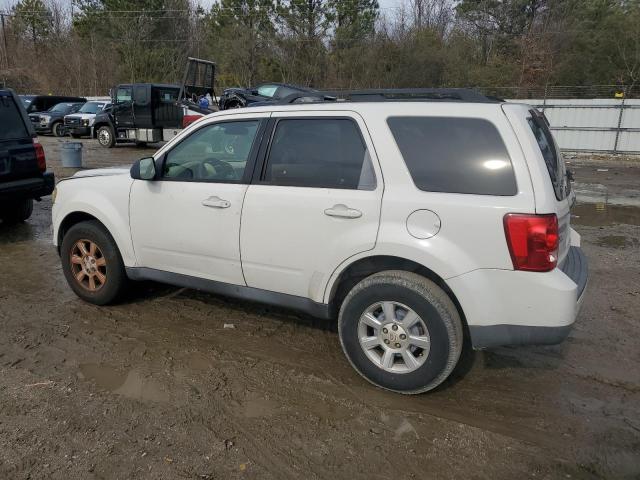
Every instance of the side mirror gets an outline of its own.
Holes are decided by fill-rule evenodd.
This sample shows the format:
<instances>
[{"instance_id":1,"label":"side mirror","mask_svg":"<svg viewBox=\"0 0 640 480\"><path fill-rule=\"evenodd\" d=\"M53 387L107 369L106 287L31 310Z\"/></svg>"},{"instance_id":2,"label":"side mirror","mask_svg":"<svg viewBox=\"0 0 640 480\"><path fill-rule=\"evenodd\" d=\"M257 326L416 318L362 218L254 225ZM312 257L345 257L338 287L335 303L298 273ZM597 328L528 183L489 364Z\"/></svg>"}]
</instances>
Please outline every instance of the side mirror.
<instances>
[{"instance_id":1,"label":"side mirror","mask_svg":"<svg viewBox=\"0 0 640 480\"><path fill-rule=\"evenodd\" d=\"M156 169L155 162L153 157L146 157L148 158L143 158L136 161L131 168L130 173L132 178L138 180L154 180L156 177Z\"/></svg>"}]
</instances>

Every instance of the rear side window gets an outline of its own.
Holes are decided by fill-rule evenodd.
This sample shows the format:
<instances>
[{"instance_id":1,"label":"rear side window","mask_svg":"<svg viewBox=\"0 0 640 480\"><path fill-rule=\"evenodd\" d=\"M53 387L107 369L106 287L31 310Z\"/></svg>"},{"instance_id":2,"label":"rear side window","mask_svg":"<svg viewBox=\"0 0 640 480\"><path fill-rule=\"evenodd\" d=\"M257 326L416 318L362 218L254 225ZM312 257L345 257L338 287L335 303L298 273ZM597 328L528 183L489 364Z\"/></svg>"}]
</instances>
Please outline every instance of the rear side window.
<instances>
[{"instance_id":1,"label":"rear side window","mask_svg":"<svg viewBox=\"0 0 640 480\"><path fill-rule=\"evenodd\" d=\"M496 127L487 120L474 118L440 117L390 117L387 122L416 186L423 191L506 196L517 194L517 187L511 161L505 145Z\"/></svg>"},{"instance_id":2,"label":"rear side window","mask_svg":"<svg viewBox=\"0 0 640 480\"><path fill-rule=\"evenodd\" d=\"M564 164L561 158L559 157L557 148L552 135L543 117L532 111L532 116L527 119L530 127L535 137L543 157L554 189L555 195L558 200L565 198L565 185L566 177Z\"/></svg>"},{"instance_id":3,"label":"rear side window","mask_svg":"<svg viewBox=\"0 0 640 480\"><path fill-rule=\"evenodd\" d=\"M21 138L28 138L29 135L24 124L23 118L17 106L14 102L12 97L8 96L0 95L0 140L5 140Z\"/></svg>"},{"instance_id":4,"label":"rear side window","mask_svg":"<svg viewBox=\"0 0 640 480\"><path fill-rule=\"evenodd\" d=\"M272 140L267 161L263 175L263 181L273 185L341 189L374 190L376 185L375 177L370 157L357 125L353 120L344 118L329 118L325 119L285 119L278 121Z\"/></svg>"}]
</instances>

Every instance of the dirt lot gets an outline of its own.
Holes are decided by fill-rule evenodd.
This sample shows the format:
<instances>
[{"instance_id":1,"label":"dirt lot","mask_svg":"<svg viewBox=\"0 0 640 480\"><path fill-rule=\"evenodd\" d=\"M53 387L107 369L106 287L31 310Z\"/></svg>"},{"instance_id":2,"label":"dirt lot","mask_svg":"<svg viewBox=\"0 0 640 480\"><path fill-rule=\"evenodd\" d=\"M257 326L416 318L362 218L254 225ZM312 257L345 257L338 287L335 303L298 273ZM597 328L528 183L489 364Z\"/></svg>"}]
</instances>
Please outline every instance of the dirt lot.
<instances>
[{"instance_id":1,"label":"dirt lot","mask_svg":"<svg viewBox=\"0 0 640 480\"><path fill-rule=\"evenodd\" d=\"M467 355L452 379L432 394L410 397L384 392L369 385L350 368L340 349L334 326L275 309L151 283L139 286L126 303L104 309L82 303L67 287L51 239L49 198L36 205L33 217L26 224L0 229L0 478L35 479L218 479L255 478L266 479L333 478L365 479L412 478L640 478L640 207L634 206L640 190L640 169L628 162L616 165L571 158L580 196L596 203L578 205L574 221L590 261L591 277L587 298L573 332L564 345L549 347L503 348ZM109 152L86 140L85 161L90 167L128 163L154 150L120 147ZM59 139L43 138L49 162L59 176L66 174L59 166Z\"/></svg>"}]
</instances>

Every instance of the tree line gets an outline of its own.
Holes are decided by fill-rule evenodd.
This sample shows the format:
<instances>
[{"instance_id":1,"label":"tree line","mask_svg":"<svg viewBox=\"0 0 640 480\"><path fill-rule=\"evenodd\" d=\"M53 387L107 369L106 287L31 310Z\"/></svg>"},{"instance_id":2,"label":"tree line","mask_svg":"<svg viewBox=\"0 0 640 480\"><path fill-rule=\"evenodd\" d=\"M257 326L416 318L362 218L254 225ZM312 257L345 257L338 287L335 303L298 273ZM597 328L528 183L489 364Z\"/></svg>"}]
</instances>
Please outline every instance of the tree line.
<instances>
[{"instance_id":1,"label":"tree line","mask_svg":"<svg viewBox=\"0 0 640 480\"><path fill-rule=\"evenodd\" d=\"M280 81L326 89L476 86L498 91L500 87L516 87L522 91L564 85L612 85L614 89L637 86L640 75L640 0L406 0L397 6L380 6L377 0L221 0L206 9L196 0L18 0L2 13L0 48L0 82L23 92L106 95L110 87L121 82L178 82L188 55L213 60L217 65L217 87L250 86L262 81Z\"/></svg>"}]
</instances>

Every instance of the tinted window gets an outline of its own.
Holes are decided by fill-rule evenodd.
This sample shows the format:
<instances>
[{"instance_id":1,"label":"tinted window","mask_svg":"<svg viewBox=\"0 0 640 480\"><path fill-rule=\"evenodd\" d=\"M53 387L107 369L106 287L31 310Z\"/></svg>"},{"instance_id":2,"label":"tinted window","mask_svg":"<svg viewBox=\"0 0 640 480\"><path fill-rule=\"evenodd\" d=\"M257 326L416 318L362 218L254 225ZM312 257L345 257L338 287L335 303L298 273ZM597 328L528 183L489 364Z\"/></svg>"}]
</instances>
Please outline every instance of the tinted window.
<instances>
[{"instance_id":1,"label":"tinted window","mask_svg":"<svg viewBox=\"0 0 640 480\"><path fill-rule=\"evenodd\" d=\"M279 98L284 98L290 95L297 93L302 93L300 90L287 87L283 86L280 86L277 91L276 97Z\"/></svg>"},{"instance_id":2,"label":"tinted window","mask_svg":"<svg viewBox=\"0 0 640 480\"><path fill-rule=\"evenodd\" d=\"M357 126L351 119L284 119L277 123L264 173L263 180L275 185L326 188L357 189L366 189L370 190L375 188L375 178L370 158Z\"/></svg>"},{"instance_id":3,"label":"tinted window","mask_svg":"<svg viewBox=\"0 0 640 480\"><path fill-rule=\"evenodd\" d=\"M130 87L121 87L117 89L116 100L118 102L126 102L131 101L132 97L132 88Z\"/></svg>"},{"instance_id":4,"label":"tinted window","mask_svg":"<svg viewBox=\"0 0 640 480\"><path fill-rule=\"evenodd\" d=\"M564 164L558 154L558 151L552 135L543 117L532 113L532 116L527 119L531 129L535 137L545 162L554 190L556 198L560 200L566 196L564 192L566 177Z\"/></svg>"},{"instance_id":5,"label":"tinted window","mask_svg":"<svg viewBox=\"0 0 640 480\"><path fill-rule=\"evenodd\" d=\"M201 128L182 141L168 153L165 161L163 174L164 178L180 180L205 181L238 182L242 180L248 159L259 124L258 120L253 121L231 122L218 123Z\"/></svg>"},{"instance_id":6,"label":"tinted window","mask_svg":"<svg viewBox=\"0 0 640 480\"><path fill-rule=\"evenodd\" d=\"M158 91L159 98L161 102L172 103L173 103L177 100L178 96L178 91L176 90L160 89Z\"/></svg>"},{"instance_id":7,"label":"tinted window","mask_svg":"<svg viewBox=\"0 0 640 480\"><path fill-rule=\"evenodd\" d=\"M29 137L29 135L24 124L23 119L19 110L12 98L8 96L0 95L0 140L4 140Z\"/></svg>"},{"instance_id":8,"label":"tinted window","mask_svg":"<svg viewBox=\"0 0 640 480\"><path fill-rule=\"evenodd\" d=\"M145 86L136 86L134 89L134 93L135 103L139 105L145 105L149 102L148 95L148 88Z\"/></svg>"},{"instance_id":9,"label":"tinted window","mask_svg":"<svg viewBox=\"0 0 640 480\"><path fill-rule=\"evenodd\" d=\"M496 127L485 119L442 117L395 117L388 119L388 123L410 173L416 186L425 191L493 195L516 195L517 189L511 161L503 141Z\"/></svg>"}]
</instances>

